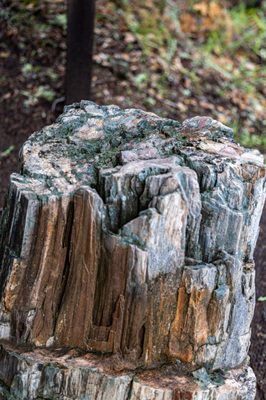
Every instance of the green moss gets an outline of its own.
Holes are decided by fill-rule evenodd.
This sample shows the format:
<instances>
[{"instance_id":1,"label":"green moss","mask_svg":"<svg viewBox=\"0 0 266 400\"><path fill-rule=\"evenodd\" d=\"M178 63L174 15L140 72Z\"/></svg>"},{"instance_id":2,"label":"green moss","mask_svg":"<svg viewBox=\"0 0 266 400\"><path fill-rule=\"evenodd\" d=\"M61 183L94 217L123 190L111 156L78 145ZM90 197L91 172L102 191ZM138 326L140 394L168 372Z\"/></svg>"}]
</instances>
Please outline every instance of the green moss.
<instances>
[{"instance_id":1,"label":"green moss","mask_svg":"<svg viewBox=\"0 0 266 400\"><path fill-rule=\"evenodd\" d=\"M205 368L201 368L191 373L194 377L199 383L202 389L207 389L210 385L219 386L223 384L224 384L224 378L222 374L220 372L208 373L206 369Z\"/></svg>"},{"instance_id":2,"label":"green moss","mask_svg":"<svg viewBox=\"0 0 266 400\"><path fill-rule=\"evenodd\" d=\"M118 152L119 154L119 149L115 148L110 149L100 154L98 160L95 161L95 166L98 167L104 167L111 166L109 167L115 166L117 158Z\"/></svg>"}]
</instances>

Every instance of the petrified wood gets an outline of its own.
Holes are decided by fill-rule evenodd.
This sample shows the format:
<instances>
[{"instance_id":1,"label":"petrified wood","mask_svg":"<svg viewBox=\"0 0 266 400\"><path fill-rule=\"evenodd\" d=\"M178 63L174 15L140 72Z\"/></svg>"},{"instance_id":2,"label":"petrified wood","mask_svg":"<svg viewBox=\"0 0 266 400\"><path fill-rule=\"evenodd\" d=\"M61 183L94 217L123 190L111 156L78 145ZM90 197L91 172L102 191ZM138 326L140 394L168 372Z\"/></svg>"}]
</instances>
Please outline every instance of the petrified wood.
<instances>
[{"instance_id":1,"label":"petrified wood","mask_svg":"<svg viewBox=\"0 0 266 400\"><path fill-rule=\"evenodd\" d=\"M198 117L180 123L138 110L122 110L114 106L100 107L90 102L82 102L66 108L55 124L32 135L23 147L21 174L11 175L9 194L2 217L0 236L0 294L1 298L0 333L2 344L0 370L3 398L26 399L104 399L116 400L151 399L210 399L215 400L254 399L255 379L247 358L255 297L253 253L257 238L260 218L265 198L265 169L262 156L256 151L245 150L233 141L231 129L210 118Z\"/></svg>"}]
</instances>

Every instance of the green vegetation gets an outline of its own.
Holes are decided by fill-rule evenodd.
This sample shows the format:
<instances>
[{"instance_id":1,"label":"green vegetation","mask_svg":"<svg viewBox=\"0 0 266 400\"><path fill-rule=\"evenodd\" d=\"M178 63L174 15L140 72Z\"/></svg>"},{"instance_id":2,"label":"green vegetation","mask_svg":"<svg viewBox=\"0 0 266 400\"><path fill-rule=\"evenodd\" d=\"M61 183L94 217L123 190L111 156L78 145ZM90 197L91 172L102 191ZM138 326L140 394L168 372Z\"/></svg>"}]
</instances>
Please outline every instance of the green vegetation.
<instances>
[{"instance_id":1,"label":"green vegetation","mask_svg":"<svg viewBox=\"0 0 266 400\"><path fill-rule=\"evenodd\" d=\"M136 42L141 49L141 67L137 74L130 74L130 62L128 77L137 92L145 90L146 96L143 105L165 115L181 114L181 119L187 116L191 104L202 113L210 115L228 125L234 126L237 139L245 146L258 147L265 152L266 146L266 125L264 116L266 111L266 68L264 63L266 56L266 16L263 8L247 8L243 4L226 9L222 1L190 1L186 9L181 11L174 4L151 0L143 4L137 0L119 2L120 12L131 35L126 35L128 52L132 52L132 43ZM176 103L168 98L176 98L172 91L177 90L180 100Z\"/></svg>"},{"instance_id":2,"label":"green vegetation","mask_svg":"<svg viewBox=\"0 0 266 400\"><path fill-rule=\"evenodd\" d=\"M98 0L95 43L95 62L93 88L93 100L101 104L110 103L125 107L138 107L157 113L162 116L182 120L195 115L208 115L234 128L236 138L244 145L257 147L266 153L266 5L256 8L248 8L241 2L234 6L235 2L216 0L167 1L163 0ZM40 104L50 103L64 95L64 76L66 17L64 1L15 0L11 7L4 7L0 11L1 19L6 22L8 34L17 36L17 46L19 50L22 88L20 92L24 106L27 110ZM7 48L0 56L8 58L11 51Z\"/></svg>"},{"instance_id":3,"label":"green vegetation","mask_svg":"<svg viewBox=\"0 0 266 400\"><path fill-rule=\"evenodd\" d=\"M4 151L0 152L0 160L9 156L10 156L10 155L14 150L15 147L12 145L10 146L6 149Z\"/></svg>"},{"instance_id":4,"label":"green vegetation","mask_svg":"<svg viewBox=\"0 0 266 400\"><path fill-rule=\"evenodd\" d=\"M33 87L33 90L31 91L26 90L21 92L21 93L25 98L24 103L26 107L29 106L33 106L37 104L40 99L44 100L48 102L52 102L54 99L56 95L54 91L46 85L44 86L42 85L37 87ZM30 64L25 64L28 65Z\"/></svg>"}]
</instances>

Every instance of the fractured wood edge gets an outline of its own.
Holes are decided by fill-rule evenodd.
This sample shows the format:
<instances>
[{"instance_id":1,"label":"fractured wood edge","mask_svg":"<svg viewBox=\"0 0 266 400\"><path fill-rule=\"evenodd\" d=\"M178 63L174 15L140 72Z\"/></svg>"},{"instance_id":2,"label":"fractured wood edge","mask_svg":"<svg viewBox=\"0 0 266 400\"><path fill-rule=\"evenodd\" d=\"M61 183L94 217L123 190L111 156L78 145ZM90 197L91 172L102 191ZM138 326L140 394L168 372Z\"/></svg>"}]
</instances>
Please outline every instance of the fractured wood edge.
<instances>
[{"instance_id":1,"label":"fractured wood edge","mask_svg":"<svg viewBox=\"0 0 266 400\"><path fill-rule=\"evenodd\" d=\"M53 347L76 347L87 351L116 353L110 358L112 367L105 369L105 356L98 359L103 365L92 362L97 356L87 355L80 359L82 368L65 365L59 360L59 373L47 377L47 395L41 392L47 375L43 350L39 349L25 355L16 348L4 350L3 357L6 362L2 381L9 399L53 398L64 399L96 399L102 389L101 399L204 399L254 399L255 382L252 370L242 366L247 356L255 296L253 252L257 237L259 221L265 196L265 170L259 154L246 151L224 136L229 129L210 119L198 117L182 124L135 110L122 111L111 107L98 107L87 103L68 110L55 125L33 135L24 145L22 175L12 175L8 206L4 212L0 252L2 301L0 335L22 346ZM173 280L169 272L169 259L154 239L157 235L164 239L168 230L157 230L166 223L171 227L176 223L173 247L177 270ZM116 377L123 391L122 375L129 381L127 397L102 388L105 376ZM98 372L100 377L96 384L90 383L89 395L83 387L83 372L87 376L85 365L89 358L87 369ZM218 372L207 373L202 366L210 371L240 367L225 373L226 383L209 382L209 377L220 376ZM180 374L184 365L192 363L196 376ZM47 349L49 367L57 363L56 354ZM166 285L160 274L162 265L167 267L169 278ZM106 266L109 271L102 285L101 272ZM122 275L115 278L124 285L112 285L118 269ZM40 391L30 395L26 390L36 387ZM132 306L123 318L126 301ZM29 382L33 360L34 383ZM153 226L146 238L144 227ZM177 359L180 363L177 369L170 363ZM126 363L135 362L128 373ZM140 371L139 366L150 368L145 373ZM113 292L115 302L108 301ZM166 361L170 366L160 368ZM100 254L99 247L104 248L104 253ZM116 247L117 256L111 254Z\"/></svg>"},{"instance_id":2,"label":"fractured wood edge","mask_svg":"<svg viewBox=\"0 0 266 400\"><path fill-rule=\"evenodd\" d=\"M209 375L205 369L196 370L192 375L186 375L174 364L151 370L128 371L114 372L114 363L119 371L119 359L115 357L88 354L80 356L73 351L66 352L61 349L50 351L46 349L25 350L13 347L9 344L2 343L0 349L0 399L7 400L69 400L73 399L78 400L100 399L105 400L136 400L140 399L151 400L221 400L225 399L236 400L251 400L255 399L256 381L252 368L245 366L225 372L217 372Z\"/></svg>"}]
</instances>

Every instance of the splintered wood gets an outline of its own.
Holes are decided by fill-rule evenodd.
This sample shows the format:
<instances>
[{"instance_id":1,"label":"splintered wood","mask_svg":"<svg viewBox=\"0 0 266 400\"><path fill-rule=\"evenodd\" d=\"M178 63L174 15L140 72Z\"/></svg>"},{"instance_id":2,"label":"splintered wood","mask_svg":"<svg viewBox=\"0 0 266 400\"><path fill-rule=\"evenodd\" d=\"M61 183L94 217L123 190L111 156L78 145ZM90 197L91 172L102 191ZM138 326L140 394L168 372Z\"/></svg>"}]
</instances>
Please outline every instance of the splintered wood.
<instances>
[{"instance_id":1,"label":"splintered wood","mask_svg":"<svg viewBox=\"0 0 266 400\"><path fill-rule=\"evenodd\" d=\"M3 399L176 400L183 399L204 400L252 400L255 395L255 377L248 364L247 356L250 340L250 326L254 311L255 297L253 254L258 234L259 222L265 199L265 169L262 156L258 152L244 149L233 141L231 129L210 118L198 117L186 120L183 124L135 109L122 110L115 106L98 106L89 101L67 107L56 123L32 135L23 147L21 173L11 175L9 192L0 226L0 324L1 352L0 367L1 395Z\"/></svg>"}]
</instances>

